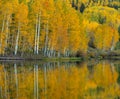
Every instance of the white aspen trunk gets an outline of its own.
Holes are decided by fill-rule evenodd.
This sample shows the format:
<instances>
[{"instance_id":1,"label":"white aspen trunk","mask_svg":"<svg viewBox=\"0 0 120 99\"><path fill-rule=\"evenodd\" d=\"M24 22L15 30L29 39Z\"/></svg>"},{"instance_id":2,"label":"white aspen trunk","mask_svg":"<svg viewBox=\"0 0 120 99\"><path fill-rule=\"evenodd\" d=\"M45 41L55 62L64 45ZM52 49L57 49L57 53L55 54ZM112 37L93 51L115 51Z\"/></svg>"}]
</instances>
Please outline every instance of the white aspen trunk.
<instances>
[{"instance_id":1,"label":"white aspen trunk","mask_svg":"<svg viewBox=\"0 0 120 99\"><path fill-rule=\"evenodd\" d=\"M47 20L46 33L45 43L44 56L46 56L47 52L48 39L48 27L49 29L48 24L48 20Z\"/></svg>"},{"instance_id":2,"label":"white aspen trunk","mask_svg":"<svg viewBox=\"0 0 120 99\"><path fill-rule=\"evenodd\" d=\"M51 50L48 50L48 57L51 57Z\"/></svg>"},{"instance_id":3,"label":"white aspen trunk","mask_svg":"<svg viewBox=\"0 0 120 99\"><path fill-rule=\"evenodd\" d=\"M67 48L65 51L65 57L67 57Z\"/></svg>"},{"instance_id":4,"label":"white aspen trunk","mask_svg":"<svg viewBox=\"0 0 120 99\"><path fill-rule=\"evenodd\" d=\"M71 56L70 55L70 51L68 49L67 53L67 57Z\"/></svg>"},{"instance_id":5,"label":"white aspen trunk","mask_svg":"<svg viewBox=\"0 0 120 99\"><path fill-rule=\"evenodd\" d=\"M48 58L49 56L49 48L47 48L46 55Z\"/></svg>"},{"instance_id":6,"label":"white aspen trunk","mask_svg":"<svg viewBox=\"0 0 120 99\"><path fill-rule=\"evenodd\" d=\"M110 50L113 51L114 50L114 46L113 44Z\"/></svg>"},{"instance_id":7,"label":"white aspen trunk","mask_svg":"<svg viewBox=\"0 0 120 99\"><path fill-rule=\"evenodd\" d=\"M111 46L110 50L113 51L114 49L114 35L112 38Z\"/></svg>"},{"instance_id":8,"label":"white aspen trunk","mask_svg":"<svg viewBox=\"0 0 120 99\"><path fill-rule=\"evenodd\" d=\"M57 56L56 55L56 52L54 50L53 52L53 57Z\"/></svg>"},{"instance_id":9,"label":"white aspen trunk","mask_svg":"<svg viewBox=\"0 0 120 99\"><path fill-rule=\"evenodd\" d=\"M55 48L52 47L50 52L50 56L53 57L53 49Z\"/></svg>"},{"instance_id":10,"label":"white aspen trunk","mask_svg":"<svg viewBox=\"0 0 120 99\"><path fill-rule=\"evenodd\" d=\"M58 57L60 57L60 52L58 50Z\"/></svg>"},{"instance_id":11,"label":"white aspen trunk","mask_svg":"<svg viewBox=\"0 0 120 99\"><path fill-rule=\"evenodd\" d=\"M20 33L20 21L18 24L18 29L16 41L14 54L16 55L18 50L18 44Z\"/></svg>"},{"instance_id":12,"label":"white aspen trunk","mask_svg":"<svg viewBox=\"0 0 120 99\"><path fill-rule=\"evenodd\" d=\"M36 47L37 51L37 54L39 54L39 40L40 36L41 24L41 11L38 18L38 27L37 40L37 49Z\"/></svg>"},{"instance_id":13,"label":"white aspen trunk","mask_svg":"<svg viewBox=\"0 0 120 99\"><path fill-rule=\"evenodd\" d=\"M38 26L38 13L36 16L36 28L35 39L34 52L35 55L36 53L37 42L37 38Z\"/></svg>"},{"instance_id":14,"label":"white aspen trunk","mask_svg":"<svg viewBox=\"0 0 120 99\"><path fill-rule=\"evenodd\" d=\"M50 57L50 44L48 44L47 49L46 56L49 57Z\"/></svg>"},{"instance_id":15,"label":"white aspen trunk","mask_svg":"<svg viewBox=\"0 0 120 99\"><path fill-rule=\"evenodd\" d=\"M69 50L66 50L66 56L69 57Z\"/></svg>"},{"instance_id":16,"label":"white aspen trunk","mask_svg":"<svg viewBox=\"0 0 120 99\"><path fill-rule=\"evenodd\" d=\"M64 47L64 57L66 57L66 49Z\"/></svg>"},{"instance_id":17,"label":"white aspen trunk","mask_svg":"<svg viewBox=\"0 0 120 99\"><path fill-rule=\"evenodd\" d=\"M53 51L53 47L50 39L49 42L49 46L48 53L48 57L52 57Z\"/></svg>"}]
</instances>

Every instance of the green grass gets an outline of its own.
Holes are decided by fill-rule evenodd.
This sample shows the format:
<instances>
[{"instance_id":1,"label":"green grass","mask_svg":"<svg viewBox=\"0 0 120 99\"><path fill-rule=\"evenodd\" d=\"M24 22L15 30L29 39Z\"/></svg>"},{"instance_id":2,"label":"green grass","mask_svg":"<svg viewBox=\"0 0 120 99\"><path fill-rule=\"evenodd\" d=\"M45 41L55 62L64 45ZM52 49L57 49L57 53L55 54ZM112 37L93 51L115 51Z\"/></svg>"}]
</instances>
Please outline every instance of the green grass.
<instances>
[{"instance_id":1,"label":"green grass","mask_svg":"<svg viewBox=\"0 0 120 99\"><path fill-rule=\"evenodd\" d=\"M41 58L41 60L46 61L82 61L84 59L81 57L61 57L59 58Z\"/></svg>"}]
</instances>

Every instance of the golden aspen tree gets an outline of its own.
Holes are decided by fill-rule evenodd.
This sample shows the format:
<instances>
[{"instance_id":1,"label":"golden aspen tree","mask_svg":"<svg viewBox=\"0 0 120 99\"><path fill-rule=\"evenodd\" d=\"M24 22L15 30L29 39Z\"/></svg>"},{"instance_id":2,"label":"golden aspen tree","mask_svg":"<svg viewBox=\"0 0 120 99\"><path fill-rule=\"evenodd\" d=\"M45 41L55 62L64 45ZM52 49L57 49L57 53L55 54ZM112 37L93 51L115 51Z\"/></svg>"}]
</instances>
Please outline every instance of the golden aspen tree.
<instances>
[{"instance_id":1,"label":"golden aspen tree","mask_svg":"<svg viewBox=\"0 0 120 99\"><path fill-rule=\"evenodd\" d=\"M8 42L9 38L10 30L10 25L12 13L13 9L12 2L8 1L10 2L3 1L5 2L2 2L2 4L5 3L4 6L3 5L1 9L2 15L2 19L3 17L2 22L1 35L1 45L0 50L1 48L1 53L4 54L8 48L8 44L9 40Z\"/></svg>"},{"instance_id":2,"label":"golden aspen tree","mask_svg":"<svg viewBox=\"0 0 120 99\"><path fill-rule=\"evenodd\" d=\"M70 41L72 41L73 45L71 45L70 46L71 49L71 46L74 46L74 48L70 50L74 50L72 51L75 52L79 51L83 53L86 53L87 49L88 41L88 37L85 30L84 31L85 27L83 24L83 19L81 18L82 16L76 13L76 16L74 16L69 18L74 18L69 20L72 20L70 21L71 26L70 29L69 33L70 32L69 34L71 38L70 37ZM72 16L74 14L70 15ZM71 22L73 22L72 24ZM75 23L74 25L74 21ZM81 27L82 26L84 27ZM71 34L72 33L74 34Z\"/></svg>"},{"instance_id":3,"label":"golden aspen tree","mask_svg":"<svg viewBox=\"0 0 120 99\"><path fill-rule=\"evenodd\" d=\"M91 0L3 0L5 1L0 0L0 14L1 12L0 19L0 54L13 55L11 54L17 55L19 51L20 52L22 56L24 53L28 54L32 53L37 54L35 55L41 54L41 56L51 57L54 56L65 56L67 57L71 55L72 56L78 55L80 53L87 53L88 46L102 50L114 50L115 47L117 42L118 42L119 36L117 31L120 23L120 19L119 17L120 15L118 9L119 5L118 1L96 0L97 1Z\"/></svg>"},{"instance_id":4,"label":"golden aspen tree","mask_svg":"<svg viewBox=\"0 0 120 99\"><path fill-rule=\"evenodd\" d=\"M118 32L114 29L108 26L104 25L103 26L99 26L96 30L94 34L94 40L96 41L94 41L97 48L100 49L101 49L105 51L106 50L112 50L117 42L118 42L119 36L118 37Z\"/></svg>"},{"instance_id":5,"label":"golden aspen tree","mask_svg":"<svg viewBox=\"0 0 120 99\"><path fill-rule=\"evenodd\" d=\"M92 34L91 36L93 40L92 40L95 45L98 49L107 50L113 50L117 42L118 42L119 36L117 32L117 30L119 23L120 22L118 17L119 15L119 14L116 10L112 8L99 6L100 7L95 6L97 7L91 7L86 9L84 13L84 16L89 19L90 23L96 23L96 25L95 24L93 25L89 25L91 26L86 27L88 33L90 31L92 32L88 34ZM89 30L89 28L91 28L91 30L94 25L96 26L94 29L94 31Z\"/></svg>"},{"instance_id":6,"label":"golden aspen tree","mask_svg":"<svg viewBox=\"0 0 120 99\"><path fill-rule=\"evenodd\" d=\"M68 30L67 32L68 26L68 19L67 21L68 8L66 7L68 7L63 0L62 2L59 0L58 1L57 0L55 5L56 7L55 14L56 18L54 17L56 22L58 21L58 23L55 23L56 25L57 26L53 29L57 29L55 30L56 32L56 38L57 40L56 45L57 43L56 48L58 52L58 56L60 56L61 52L63 54L65 54L65 50L67 49L68 43ZM66 24L64 24L65 21ZM54 26L54 22L53 24ZM63 15L65 16L62 16Z\"/></svg>"},{"instance_id":7,"label":"golden aspen tree","mask_svg":"<svg viewBox=\"0 0 120 99\"><path fill-rule=\"evenodd\" d=\"M26 27L25 29L23 28L27 25L28 21L27 16L28 18L28 8L25 4L21 3L22 4L19 4L16 10L15 17L16 19L17 31L15 45L14 54L17 55L18 49L20 43L20 39L22 36L23 34L23 40L28 36L24 36L24 32L26 35ZM23 10L21 10L22 7ZM25 41L24 43L26 43ZM25 38L24 39L24 37L25 37Z\"/></svg>"},{"instance_id":8,"label":"golden aspen tree","mask_svg":"<svg viewBox=\"0 0 120 99\"><path fill-rule=\"evenodd\" d=\"M35 27L33 31L35 32L34 37L35 38L34 41L35 42L34 45L34 54L38 54L39 52L39 43L41 31L41 15L42 17L45 12L43 10L43 4L44 0L38 1L40 0L35 0L34 2L33 0L32 9L32 13L34 16L34 21Z\"/></svg>"},{"instance_id":9,"label":"golden aspen tree","mask_svg":"<svg viewBox=\"0 0 120 99\"><path fill-rule=\"evenodd\" d=\"M43 51L45 57L46 56L50 57L51 55L51 51L54 49L51 48L51 44L50 39L51 41L50 37L50 33L51 29L50 31L51 18L53 17L51 17L54 13L55 8L54 5L54 1L52 0L48 1L45 1L44 4L46 6L43 6L45 10L46 14L46 21L44 21L45 27L45 36L44 49L44 53Z\"/></svg>"},{"instance_id":10,"label":"golden aspen tree","mask_svg":"<svg viewBox=\"0 0 120 99\"><path fill-rule=\"evenodd\" d=\"M57 10L57 13L56 11L52 19L50 20L52 21L50 25L52 31L50 36L50 40L51 46L53 49L54 50L58 51L59 52L60 51L61 43L62 42L60 42L62 38L60 39L61 34L60 36L61 33L62 23L62 19L60 14Z\"/></svg>"},{"instance_id":11,"label":"golden aspen tree","mask_svg":"<svg viewBox=\"0 0 120 99\"><path fill-rule=\"evenodd\" d=\"M71 14L70 20L69 23L70 21L69 25L70 23L69 27L70 31L69 29L69 47L71 52L75 52L74 51L76 52L78 49L80 45L80 41L79 43L80 38L79 33L80 35L80 27L79 22L79 18L77 14L78 13L71 11L75 14ZM74 15L74 16L73 17L73 15ZM72 47L73 46L75 47Z\"/></svg>"}]
</instances>

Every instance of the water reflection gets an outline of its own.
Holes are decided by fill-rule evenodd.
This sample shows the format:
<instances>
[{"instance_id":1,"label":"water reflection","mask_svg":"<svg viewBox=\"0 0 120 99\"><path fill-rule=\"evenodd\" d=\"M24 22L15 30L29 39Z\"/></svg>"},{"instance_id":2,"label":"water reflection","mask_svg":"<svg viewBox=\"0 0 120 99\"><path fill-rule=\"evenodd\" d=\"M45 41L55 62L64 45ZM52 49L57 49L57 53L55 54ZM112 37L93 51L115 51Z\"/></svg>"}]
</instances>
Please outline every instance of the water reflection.
<instances>
[{"instance_id":1,"label":"water reflection","mask_svg":"<svg viewBox=\"0 0 120 99\"><path fill-rule=\"evenodd\" d=\"M68 62L55 62L37 63L39 64L33 63L4 63L4 62L0 64L0 99L119 99L120 97L120 64L106 61L102 61L104 62L90 62L80 63L76 62L72 63Z\"/></svg>"}]
</instances>

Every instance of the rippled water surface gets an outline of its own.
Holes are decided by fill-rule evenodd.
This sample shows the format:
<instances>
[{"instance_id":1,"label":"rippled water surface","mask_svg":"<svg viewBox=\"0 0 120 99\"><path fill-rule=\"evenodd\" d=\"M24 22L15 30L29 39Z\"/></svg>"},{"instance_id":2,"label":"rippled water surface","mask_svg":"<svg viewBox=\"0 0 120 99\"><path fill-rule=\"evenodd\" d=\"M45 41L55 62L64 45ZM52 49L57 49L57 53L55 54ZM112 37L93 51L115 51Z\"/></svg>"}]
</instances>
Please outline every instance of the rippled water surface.
<instances>
[{"instance_id":1,"label":"rippled water surface","mask_svg":"<svg viewBox=\"0 0 120 99\"><path fill-rule=\"evenodd\" d=\"M0 99L120 99L120 63L118 60L117 62L113 61L103 61L99 62L93 61L89 61L91 62L0 62Z\"/></svg>"}]
</instances>

